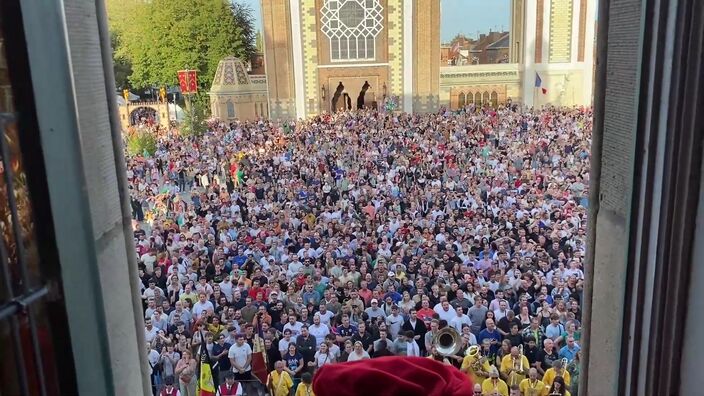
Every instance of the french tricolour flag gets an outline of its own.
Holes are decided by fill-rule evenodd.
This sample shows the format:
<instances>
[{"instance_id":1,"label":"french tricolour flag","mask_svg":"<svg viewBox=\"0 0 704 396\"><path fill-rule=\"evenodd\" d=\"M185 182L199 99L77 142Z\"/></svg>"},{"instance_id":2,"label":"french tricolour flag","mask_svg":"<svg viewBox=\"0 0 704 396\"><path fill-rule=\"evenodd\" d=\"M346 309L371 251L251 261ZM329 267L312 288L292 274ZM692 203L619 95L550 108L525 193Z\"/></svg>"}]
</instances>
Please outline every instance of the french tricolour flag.
<instances>
[{"instance_id":1,"label":"french tricolour flag","mask_svg":"<svg viewBox=\"0 0 704 396\"><path fill-rule=\"evenodd\" d=\"M542 93L545 94L547 93L547 89L543 87L542 86L542 80L538 73L536 71L535 83L535 87L537 88L541 88Z\"/></svg>"}]
</instances>

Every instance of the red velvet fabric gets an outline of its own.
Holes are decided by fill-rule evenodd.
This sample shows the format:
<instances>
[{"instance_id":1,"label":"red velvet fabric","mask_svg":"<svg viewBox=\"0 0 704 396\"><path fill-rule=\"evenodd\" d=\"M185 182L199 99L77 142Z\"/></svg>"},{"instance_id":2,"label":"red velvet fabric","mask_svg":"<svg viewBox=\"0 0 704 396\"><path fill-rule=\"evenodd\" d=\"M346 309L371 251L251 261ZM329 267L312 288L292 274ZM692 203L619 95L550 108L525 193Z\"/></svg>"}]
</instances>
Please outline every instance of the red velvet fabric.
<instances>
[{"instance_id":1,"label":"red velvet fabric","mask_svg":"<svg viewBox=\"0 0 704 396\"><path fill-rule=\"evenodd\" d=\"M392 356L323 366L316 374L313 381L313 390L317 396L369 396L373 395L386 396L449 396L472 395L473 385L470 379L456 368L428 358L412 357L396 357Z\"/></svg>"}]
</instances>

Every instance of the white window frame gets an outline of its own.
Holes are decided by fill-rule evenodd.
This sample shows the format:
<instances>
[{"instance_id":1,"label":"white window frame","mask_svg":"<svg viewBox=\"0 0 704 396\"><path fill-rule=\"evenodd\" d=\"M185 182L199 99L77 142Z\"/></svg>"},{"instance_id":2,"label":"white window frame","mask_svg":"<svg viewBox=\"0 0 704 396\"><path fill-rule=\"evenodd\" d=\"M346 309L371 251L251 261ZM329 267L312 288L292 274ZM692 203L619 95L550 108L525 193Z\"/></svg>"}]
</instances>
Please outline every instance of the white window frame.
<instances>
[{"instance_id":1,"label":"white window frame","mask_svg":"<svg viewBox=\"0 0 704 396\"><path fill-rule=\"evenodd\" d=\"M321 30L328 39L330 60L336 63L356 61L374 61L376 57L376 39L383 29L383 8L379 0L325 0L321 12ZM355 3L363 9L364 17L356 27L349 27L340 20L339 11L348 3ZM370 40L372 44L369 48Z\"/></svg>"}]
</instances>

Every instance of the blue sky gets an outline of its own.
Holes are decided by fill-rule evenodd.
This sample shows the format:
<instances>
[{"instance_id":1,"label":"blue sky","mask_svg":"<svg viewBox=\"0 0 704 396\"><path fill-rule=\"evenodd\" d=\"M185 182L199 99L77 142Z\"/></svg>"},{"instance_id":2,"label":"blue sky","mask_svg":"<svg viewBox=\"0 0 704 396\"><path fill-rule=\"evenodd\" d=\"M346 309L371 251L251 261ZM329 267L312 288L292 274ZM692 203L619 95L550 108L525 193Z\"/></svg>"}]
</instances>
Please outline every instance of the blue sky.
<instances>
[{"instance_id":1,"label":"blue sky","mask_svg":"<svg viewBox=\"0 0 704 396\"><path fill-rule=\"evenodd\" d=\"M477 31L484 32L491 30L509 29L510 17L510 0L441 0L441 39L445 43L459 33L463 33L471 37L476 37ZM261 30L261 17L260 0L234 0L248 4L253 8L256 19L255 26Z\"/></svg>"},{"instance_id":2,"label":"blue sky","mask_svg":"<svg viewBox=\"0 0 704 396\"><path fill-rule=\"evenodd\" d=\"M470 37L477 37L477 31L484 33L490 30L509 30L510 26L510 0L441 0L441 40L448 43L457 33L462 33Z\"/></svg>"},{"instance_id":3,"label":"blue sky","mask_svg":"<svg viewBox=\"0 0 704 396\"><path fill-rule=\"evenodd\" d=\"M250 5L251 7L254 11L255 21L255 28L259 30L261 30L262 26L261 17L261 7L260 0L234 0L233 2L245 3L246 4Z\"/></svg>"}]
</instances>

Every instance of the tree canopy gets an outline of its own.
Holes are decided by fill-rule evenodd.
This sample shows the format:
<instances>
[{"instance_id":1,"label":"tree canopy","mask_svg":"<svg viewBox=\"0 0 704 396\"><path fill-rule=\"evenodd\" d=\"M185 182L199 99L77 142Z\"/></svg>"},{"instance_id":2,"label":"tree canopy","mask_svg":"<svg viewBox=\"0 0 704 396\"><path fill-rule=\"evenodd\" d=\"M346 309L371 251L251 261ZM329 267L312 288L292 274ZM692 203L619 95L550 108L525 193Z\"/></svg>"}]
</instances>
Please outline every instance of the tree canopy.
<instances>
[{"instance_id":1,"label":"tree canopy","mask_svg":"<svg viewBox=\"0 0 704 396\"><path fill-rule=\"evenodd\" d=\"M252 11L247 6L222 0L153 0L149 2L139 2L127 0L108 0L108 7L112 32L119 36L114 42L117 46L114 56L115 60L122 60L131 64L131 73L128 78L131 86L138 88L178 84L177 71L187 68L198 70L199 75L199 86L206 89L210 85L219 61L226 56L234 55L246 59L255 51L255 34L252 22Z\"/></svg>"}]
</instances>

